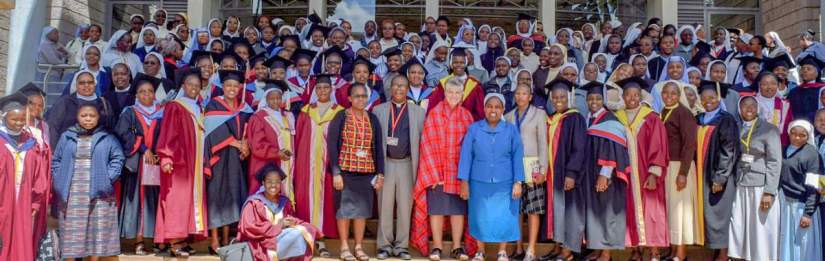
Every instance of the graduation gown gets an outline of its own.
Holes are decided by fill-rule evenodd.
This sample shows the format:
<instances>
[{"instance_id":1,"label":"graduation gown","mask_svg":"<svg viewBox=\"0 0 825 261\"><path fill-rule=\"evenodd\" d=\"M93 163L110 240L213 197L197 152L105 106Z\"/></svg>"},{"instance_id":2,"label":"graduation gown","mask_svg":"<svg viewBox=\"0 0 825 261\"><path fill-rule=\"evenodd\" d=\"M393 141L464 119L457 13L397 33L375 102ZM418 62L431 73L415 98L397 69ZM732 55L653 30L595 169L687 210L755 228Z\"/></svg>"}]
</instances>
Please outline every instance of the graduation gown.
<instances>
[{"instance_id":1,"label":"graduation gown","mask_svg":"<svg viewBox=\"0 0 825 261\"><path fill-rule=\"evenodd\" d=\"M434 92L434 88L429 87L425 84L423 84L420 89L421 90L417 96L412 90L411 88L407 95L408 100L413 103L421 107L427 111L429 103L429 99L433 92Z\"/></svg>"},{"instance_id":2,"label":"graduation gown","mask_svg":"<svg viewBox=\"0 0 825 261\"><path fill-rule=\"evenodd\" d=\"M304 82L297 76L286 79L290 91L285 92L283 97L284 103L284 108L288 111L292 112L294 117L297 119L299 115L301 110L305 104L302 96L305 89L308 81Z\"/></svg>"},{"instance_id":3,"label":"graduation gown","mask_svg":"<svg viewBox=\"0 0 825 261\"><path fill-rule=\"evenodd\" d=\"M111 105L106 98L97 98L92 101L88 101L77 98L77 93L70 94L72 95L60 97L57 101L47 112L45 118L48 124L53 130L50 134L50 139L49 144L57 144L60 136L64 132L77 123L77 112L79 107L84 104L94 104L100 113L99 126L108 129L114 127L114 120L119 115L115 115Z\"/></svg>"},{"instance_id":4,"label":"graduation gown","mask_svg":"<svg viewBox=\"0 0 825 261\"><path fill-rule=\"evenodd\" d=\"M547 238L561 243L575 252L580 252L585 222L585 208L583 191L587 188L581 186L583 176L581 170L581 163L586 156L586 123L583 117L574 109L569 109L562 113L555 113L547 119L548 150L547 189L547 199L549 203L545 221ZM569 191L564 191L564 183L566 178L571 178L575 180L576 186Z\"/></svg>"},{"instance_id":5,"label":"graduation gown","mask_svg":"<svg viewBox=\"0 0 825 261\"><path fill-rule=\"evenodd\" d=\"M37 254L34 246L39 246L39 241L46 229L45 215L47 202L51 186L48 151L26 132L21 134L22 142L18 144L17 140L5 133L0 132L0 189L0 232L0 238L2 238L2 248L0 248L0 260L34 260ZM32 215L37 210L36 216Z\"/></svg>"},{"instance_id":6,"label":"graduation gown","mask_svg":"<svg viewBox=\"0 0 825 261\"><path fill-rule=\"evenodd\" d=\"M698 125L696 159L697 195L703 195L702 205L696 207L697 235L698 243L712 249L728 248L728 231L731 215L731 208L735 196L736 182L734 167L739 158L738 125L732 115L720 109L715 117L705 125L703 121L705 113L696 115ZM713 194L711 189L714 181L723 185L723 191Z\"/></svg>"},{"instance_id":7,"label":"graduation gown","mask_svg":"<svg viewBox=\"0 0 825 261\"><path fill-rule=\"evenodd\" d=\"M102 96L111 104L112 108L113 115L119 117L124 109L128 106L134 105L135 100L135 96L131 94L128 89L123 92L118 92L113 90L109 91Z\"/></svg>"},{"instance_id":8,"label":"graduation gown","mask_svg":"<svg viewBox=\"0 0 825 261\"><path fill-rule=\"evenodd\" d=\"M462 99L462 106L470 111L475 121L484 119L484 99L485 93L482 84L477 80L471 76L467 75L466 77ZM446 98L444 91L446 86L446 82L450 80L455 75L450 75L443 78L438 81L438 85L430 96L428 104L428 113L433 110L433 108Z\"/></svg>"},{"instance_id":9,"label":"graduation gown","mask_svg":"<svg viewBox=\"0 0 825 261\"><path fill-rule=\"evenodd\" d=\"M669 245L664 181L669 160L668 153L666 128L657 114L647 107L641 106L634 120L630 122L625 110L621 110L616 113L617 118L624 125L627 132L627 146L630 157L631 170L629 184L627 206L628 211L627 226L627 243L631 246L645 246L664 247ZM657 179L657 186L655 190L650 190L643 188L648 177L655 174L649 171L652 166L660 166L661 172Z\"/></svg>"},{"instance_id":10,"label":"graduation gown","mask_svg":"<svg viewBox=\"0 0 825 261\"><path fill-rule=\"evenodd\" d=\"M343 77L337 76L332 81L332 94L330 98L332 102L337 104L346 108L350 107L350 103L348 99L348 95L347 91L350 85ZM308 104L313 103L317 101L317 97L314 92L314 89L317 83L315 78L311 78L307 83L303 93L301 94L301 98L304 104Z\"/></svg>"},{"instance_id":11,"label":"graduation gown","mask_svg":"<svg viewBox=\"0 0 825 261\"><path fill-rule=\"evenodd\" d=\"M263 194L263 192L259 192L250 197L246 202L241 215L241 219L238 225L238 233L236 239L241 242L247 242L252 251L252 255L255 260L279 260L278 252L286 251L278 248L279 244L279 239L284 230L288 228L283 226L283 222L285 218L293 218L294 212L292 205L287 197L281 196L277 203L269 201ZM308 261L312 259L314 242L323 236L318 229L306 222L300 220L291 228L298 229L303 240L308 245L303 256L289 258L289 260L301 260Z\"/></svg>"},{"instance_id":12,"label":"graduation gown","mask_svg":"<svg viewBox=\"0 0 825 261\"><path fill-rule=\"evenodd\" d=\"M612 112L605 110L592 121L587 131L586 152L584 161L584 176L582 184L578 186L585 192L586 202L586 236L589 249L625 249L626 219L626 207L627 189L630 172L630 161L627 149L626 132L624 128ZM603 166L612 167L607 188L604 192L596 192L595 187L596 181Z\"/></svg>"},{"instance_id":13,"label":"graduation gown","mask_svg":"<svg viewBox=\"0 0 825 261\"><path fill-rule=\"evenodd\" d=\"M338 237L333 197L332 177L326 150L327 146L327 127L336 114L345 108L334 103L323 115L318 109L317 104L313 103L305 106L301 111L296 127L296 148L294 189L296 209L296 217L305 220L321 230L328 237Z\"/></svg>"},{"instance_id":14,"label":"graduation gown","mask_svg":"<svg viewBox=\"0 0 825 261\"><path fill-rule=\"evenodd\" d=\"M796 87L790 90L787 100L791 107L793 118L798 119L806 119L810 122L814 122L814 117L820 101L819 96L820 88L825 87L825 83L813 82L803 83Z\"/></svg>"},{"instance_id":15,"label":"graduation gown","mask_svg":"<svg viewBox=\"0 0 825 261\"><path fill-rule=\"evenodd\" d=\"M137 237L135 236L153 237L158 203L159 186L142 185L143 170L142 165L146 151L156 152L156 141L160 133L160 117L147 121L132 105L125 108L114 130L121 143L124 150L124 155L129 159L125 161L125 167L120 179L121 189L121 203L119 213L120 236L129 239ZM158 105L155 110L162 110ZM159 116L158 112L152 116Z\"/></svg>"},{"instance_id":16,"label":"graduation gown","mask_svg":"<svg viewBox=\"0 0 825 261\"><path fill-rule=\"evenodd\" d=\"M221 96L212 99L205 109L205 121L206 135L204 143L206 164L204 171L207 177L207 185L208 221L210 229L217 228L237 222L240 218L240 213L245 199L248 195L247 189L245 160L240 157L240 150L230 145L230 142L243 140L246 124L250 115L243 111L244 106L240 101L236 101L236 108L232 109L226 100Z\"/></svg>"},{"instance_id":17,"label":"graduation gown","mask_svg":"<svg viewBox=\"0 0 825 261\"><path fill-rule=\"evenodd\" d=\"M186 238L190 235L196 235L203 238L207 237L206 214L205 179L203 171L204 161L204 135L203 116L199 105L181 99L177 99L166 104L164 110L164 119L160 124L161 131L156 146L157 154L160 159L161 165L172 164L173 168L172 173L161 173L160 177L159 198L155 231L155 243L167 243L171 240Z\"/></svg>"},{"instance_id":18,"label":"graduation gown","mask_svg":"<svg viewBox=\"0 0 825 261\"><path fill-rule=\"evenodd\" d=\"M277 164L286 175L281 188L282 193L290 199L290 203L294 201L293 184L294 177L293 172L295 160L292 158L283 162L280 157L280 151L285 149L292 152L293 156L296 152L294 146L295 142L295 121L291 113L284 111L279 111L274 113L280 113L281 119L277 118L267 111L260 108L256 113L251 116L247 125L247 130L246 135L249 142L251 153L249 160L249 169L247 177L249 194L253 194L258 191L261 185L256 176L257 172L269 162Z\"/></svg>"}]
</instances>

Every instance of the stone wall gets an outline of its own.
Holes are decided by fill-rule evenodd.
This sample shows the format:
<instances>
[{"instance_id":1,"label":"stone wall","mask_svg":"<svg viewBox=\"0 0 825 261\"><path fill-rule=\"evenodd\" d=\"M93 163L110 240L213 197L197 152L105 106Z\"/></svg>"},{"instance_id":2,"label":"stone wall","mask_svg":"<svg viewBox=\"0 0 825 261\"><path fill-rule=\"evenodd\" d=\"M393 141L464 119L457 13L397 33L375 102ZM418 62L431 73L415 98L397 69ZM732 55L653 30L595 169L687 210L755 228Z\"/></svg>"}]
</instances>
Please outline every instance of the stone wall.
<instances>
[{"instance_id":1,"label":"stone wall","mask_svg":"<svg viewBox=\"0 0 825 261\"><path fill-rule=\"evenodd\" d=\"M819 35L823 34L819 24L820 0L796 0L792 1L782 0L761 0L760 5L764 32L774 31L778 33L786 45L791 48L794 55L799 54L799 34L805 30L812 29Z\"/></svg>"},{"instance_id":2,"label":"stone wall","mask_svg":"<svg viewBox=\"0 0 825 261\"><path fill-rule=\"evenodd\" d=\"M8 52L9 42L8 44L10 20L11 10L0 10L0 96L5 93L5 89L7 77L7 72L8 62L7 64L8 56Z\"/></svg>"},{"instance_id":3,"label":"stone wall","mask_svg":"<svg viewBox=\"0 0 825 261\"><path fill-rule=\"evenodd\" d=\"M48 24L58 29L61 33L60 42L64 44L74 38L74 34L79 24L103 24L105 20L105 16L106 0L51 0L49 4L49 11ZM104 35L104 39L108 38Z\"/></svg>"}]
</instances>

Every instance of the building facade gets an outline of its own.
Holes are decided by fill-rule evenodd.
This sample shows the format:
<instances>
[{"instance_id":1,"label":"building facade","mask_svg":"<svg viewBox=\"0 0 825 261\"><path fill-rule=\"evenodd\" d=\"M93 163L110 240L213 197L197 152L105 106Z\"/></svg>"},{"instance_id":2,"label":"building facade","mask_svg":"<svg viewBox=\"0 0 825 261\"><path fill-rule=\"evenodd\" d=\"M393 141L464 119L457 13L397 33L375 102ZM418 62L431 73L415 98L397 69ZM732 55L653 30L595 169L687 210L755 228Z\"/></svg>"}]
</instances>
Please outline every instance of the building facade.
<instances>
[{"instance_id":1,"label":"building facade","mask_svg":"<svg viewBox=\"0 0 825 261\"><path fill-rule=\"evenodd\" d=\"M597 22L615 17L626 23L643 22L650 17L662 17L664 24L701 24L706 28L714 28L718 26L741 28L749 32L759 34L770 31L777 31L794 53L798 52L798 33L809 28L822 33L824 26L819 14L824 12L825 0L618 0L374 0L375 19L380 20L389 18L403 22L411 32L418 30L426 17L443 15L453 18L471 18L476 25L487 24L500 26L512 32L517 13L526 13L537 17L548 34L562 27L578 28L586 22ZM263 14L280 17L290 24L297 18L315 12L322 16L333 16L342 0L97 0L18 0L15 8L11 10L0 10L0 93L5 93L33 79L37 66L34 62L38 44L23 44L38 42L42 27L48 25L58 28L61 33L61 43L71 40L78 25L84 23L104 24L104 35L108 36L114 31L128 26L129 14L140 13L150 20L151 13L160 8L165 9L170 15L182 12L187 14L191 27L202 27L213 17L239 16L245 25L252 24L255 17L252 13L253 5Z\"/></svg>"}]
</instances>

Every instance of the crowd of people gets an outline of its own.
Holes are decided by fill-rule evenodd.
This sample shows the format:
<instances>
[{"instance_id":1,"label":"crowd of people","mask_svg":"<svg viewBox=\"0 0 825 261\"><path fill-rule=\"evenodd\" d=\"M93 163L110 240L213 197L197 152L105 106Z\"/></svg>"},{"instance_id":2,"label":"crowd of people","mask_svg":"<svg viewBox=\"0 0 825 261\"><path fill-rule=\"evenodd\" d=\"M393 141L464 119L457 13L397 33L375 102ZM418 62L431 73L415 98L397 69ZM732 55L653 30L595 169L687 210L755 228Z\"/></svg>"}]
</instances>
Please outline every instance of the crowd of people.
<instances>
[{"instance_id":1,"label":"crowd of people","mask_svg":"<svg viewBox=\"0 0 825 261\"><path fill-rule=\"evenodd\" d=\"M825 98L821 72L825 64L825 47L811 30L794 37L801 49L795 58L775 31L756 36L737 28L665 25L657 18L630 24L614 20L546 33L533 17L519 14L513 31L495 26L474 24L470 19L427 18L420 32L409 32L404 24L390 20L354 25L345 20L324 20L314 14L290 24L277 17L259 16L254 25L242 26L240 18L213 19L203 28L190 28L186 14L170 14L158 9L149 20L133 14L130 27L114 32L108 41L102 40L100 25L80 26L75 39L63 45L55 28L45 27L37 60L42 63L81 65L62 95L44 114L44 91L31 83L0 99L3 120L0 126L0 220L1 260L33 260L50 234L46 219L57 218L57 251L63 259L120 255L122 239L136 239L128 253L186 256L196 253L189 244L208 239L210 255L234 241L248 245L256 260L331 257L324 239L339 238L341 260L370 260L362 241L368 236L377 238L377 258L411 259L410 246L432 259L485 260L485 244L496 244L495 260L611 260L611 251L630 250L632 260L687 260L687 245L712 249L715 260L822 260L825 189L822 161L825 151ZM554 243L550 253L537 253L538 241ZM378 218L377 231L366 231L366 219ZM353 37L352 26L364 26L364 36Z\"/></svg>"}]
</instances>

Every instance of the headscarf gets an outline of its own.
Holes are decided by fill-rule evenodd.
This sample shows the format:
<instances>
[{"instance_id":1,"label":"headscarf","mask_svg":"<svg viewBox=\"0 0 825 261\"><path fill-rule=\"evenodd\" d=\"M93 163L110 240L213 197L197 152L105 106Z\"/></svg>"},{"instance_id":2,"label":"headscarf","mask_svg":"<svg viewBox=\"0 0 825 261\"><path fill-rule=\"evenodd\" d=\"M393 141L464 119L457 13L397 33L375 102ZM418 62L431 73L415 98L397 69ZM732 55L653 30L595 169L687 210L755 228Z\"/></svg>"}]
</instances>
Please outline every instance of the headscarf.
<instances>
[{"instance_id":1,"label":"headscarf","mask_svg":"<svg viewBox=\"0 0 825 261\"><path fill-rule=\"evenodd\" d=\"M168 21L168 12L164 9L158 9L153 13L152 17L152 21L160 27L163 28L165 28ZM158 23L156 19L155 21L155 15L159 12L163 12L165 18L163 24Z\"/></svg>"},{"instance_id":2,"label":"headscarf","mask_svg":"<svg viewBox=\"0 0 825 261\"><path fill-rule=\"evenodd\" d=\"M224 25L224 29L222 35L224 35L230 37L230 38L241 37L240 32L241 34L242 28L241 30L242 27L240 19L236 16L229 16L223 24ZM234 18L238 21L238 28L234 33L230 32L229 31L229 24L228 26L229 21Z\"/></svg>"},{"instance_id":3,"label":"headscarf","mask_svg":"<svg viewBox=\"0 0 825 261\"><path fill-rule=\"evenodd\" d=\"M680 103L690 110L695 115L699 113L705 112L704 108L700 105L699 107L700 101L698 101L699 95L697 87L691 84L682 84L681 87ZM694 93L697 98L696 106L691 107L686 94L684 94L688 91Z\"/></svg>"},{"instance_id":4,"label":"headscarf","mask_svg":"<svg viewBox=\"0 0 825 261\"><path fill-rule=\"evenodd\" d=\"M520 69L513 75L513 79L511 79L512 84L511 85L511 90L513 93L517 89L518 83L518 75L522 73L523 72L527 72L530 77L530 82L529 86L532 91L533 83L532 77L533 73L527 69Z\"/></svg>"},{"instance_id":5,"label":"headscarf","mask_svg":"<svg viewBox=\"0 0 825 261\"><path fill-rule=\"evenodd\" d=\"M448 48L448 53L449 51L449 44L445 41L442 39L438 39L433 45L428 54L425 60L425 64L430 63L435 57L436 50L441 47L445 47ZM448 64L449 62L449 56L447 62Z\"/></svg>"},{"instance_id":6,"label":"headscarf","mask_svg":"<svg viewBox=\"0 0 825 261\"><path fill-rule=\"evenodd\" d=\"M499 93L495 92L491 92L486 95L484 99L484 104L486 104L490 99L495 98L499 99L504 107L506 107L506 101L503 95ZM502 119L504 116L505 115L502 115Z\"/></svg>"},{"instance_id":7,"label":"headscarf","mask_svg":"<svg viewBox=\"0 0 825 261\"><path fill-rule=\"evenodd\" d=\"M211 25L214 23L218 23L216 24L221 25L221 23L220 19L216 18L212 18L214 19L210 19L206 27L207 32L209 32L209 36L210 40L213 39L220 39L222 35L214 36L211 34Z\"/></svg>"},{"instance_id":8,"label":"headscarf","mask_svg":"<svg viewBox=\"0 0 825 261\"><path fill-rule=\"evenodd\" d=\"M607 77L607 73L610 68L610 62L611 62L608 56L604 53L594 53L591 58L591 63L592 63L596 64L598 71L598 76L596 80L601 81ZM601 69L595 61L597 56L602 56L605 58L606 62L606 67L604 71L601 71Z\"/></svg>"},{"instance_id":9,"label":"headscarf","mask_svg":"<svg viewBox=\"0 0 825 261\"><path fill-rule=\"evenodd\" d=\"M138 37L139 38L136 44L136 49L146 47L146 49L152 49L161 38L160 38L158 29L155 28L150 26L145 26L141 31ZM147 31L152 31L156 37L155 43L151 45L146 45L146 44L143 39L144 39L144 33Z\"/></svg>"},{"instance_id":10,"label":"headscarf","mask_svg":"<svg viewBox=\"0 0 825 261\"><path fill-rule=\"evenodd\" d=\"M574 43L574 37L573 35L574 33L572 29L566 27L560 29L556 31L555 35L549 38L548 40L548 44L561 44L566 47L566 46L570 46L572 47ZM566 43L559 43L558 40L558 36L560 32L565 31L566 31L568 34L568 42ZM566 54L567 50L565 50ZM566 57L565 60L566 62Z\"/></svg>"},{"instance_id":11,"label":"headscarf","mask_svg":"<svg viewBox=\"0 0 825 261\"><path fill-rule=\"evenodd\" d=\"M600 36L600 32L593 23L586 23L582 25L581 30L583 32L585 27L591 27L593 32L593 38L588 41L596 40L600 39L601 35Z\"/></svg>"},{"instance_id":12,"label":"headscarf","mask_svg":"<svg viewBox=\"0 0 825 261\"><path fill-rule=\"evenodd\" d=\"M635 41L642 35L642 30L637 27L633 27L628 30L628 31L624 39L624 43L622 44L622 48L625 48L636 42Z\"/></svg>"},{"instance_id":13,"label":"headscarf","mask_svg":"<svg viewBox=\"0 0 825 261\"><path fill-rule=\"evenodd\" d=\"M476 48L476 41L477 43L476 34L477 32L473 34L473 39L471 43L464 42L463 39L463 34L465 30L472 30L476 31L471 22L466 24L462 25L459 29L454 39L453 43L453 47L472 48Z\"/></svg>"},{"instance_id":14,"label":"headscarf","mask_svg":"<svg viewBox=\"0 0 825 261\"><path fill-rule=\"evenodd\" d=\"M117 42L122 38L127 35L128 35L128 31L122 29L115 32L110 39L107 44L102 51L102 55L109 52L113 50L117 47Z\"/></svg>"},{"instance_id":15,"label":"headscarf","mask_svg":"<svg viewBox=\"0 0 825 261\"><path fill-rule=\"evenodd\" d=\"M633 63L637 57L641 57L646 60L645 61L646 63L648 62L647 57L646 58L643 54L639 53L640 54L636 54L632 55L628 61L628 62L632 67ZM644 77L645 79L649 79L650 78L650 74L648 69L645 69L645 73Z\"/></svg>"},{"instance_id":16,"label":"headscarf","mask_svg":"<svg viewBox=\"0 0 825 261\"><path fill-rule=\"evenodd\" d=\"M70 94L76 93L77 89L77 82L80 75L83 74L87 73L91 75L94 82L94 84L97 88L97 78L96 78L94 73L88 70L83 69L74 74L73 78L70 84ZM83 100L90 101L96 100L98 97L95 90L95 92L94 93L93 91L91 96L82 96L78 94L77 95L78 98Z\"/></svg>"},{"instance_id":17,"label":"headscarf","mask_svg":"<svg viewBox=\"0 0 825 261\"><path fill-rule=\"evenodd\" d=\"M773 31L767 33L767 37L772 39L776 46L776 49L783 50L787 51L787 48L778 34L778 33L777 33Z\"/></svg>"},{"instance_id":18,"label":"headscarf","mask_svg":"<svg viewBox=\"0 0 825 261\"><path fill-rule=\"evenodd\" d=\"M578 83L581 87L582 86L590 82L590 81L585 78L585 68L586 68L588 64L592 64L597 67L597 75L595 81L602 81L602 73L598 71L598 66L599 65L594 62L589 62L584 65L579 73L578 78Z\"/></svg>"},{"instance_id":19,"label":"headscarf","mask_svg":"<svg viewBox=\"0 0 825 261\"><path fill-rule=\"evenodd\" d=\"M578 70L577 64L570 62L566 62L560 66L558 72L557 77L560 77L561 73L562 75L564 71L566 68L573 68L577 73L577 77L581 74ZM548 83L550 81L552 81L552 79L548 79Z\"/></svg>"},{"instance_id":20,"label":"headscarf","mask_svg":"<svg viewBox=\"0 0 825 261\"><path fill-rule=\"evenodd\" d=\"M515 30L517 35L524 38L530 38L532 35L535 29L535 22L528 20L529 27L527 32L520 32L519 29L519 24L520 20L517 20L515 24Z\"/></svg>"},{"instance_id":21,"label":"headscarf","mask_svg":"<svg viewBox=\"0 0 825 261\"><path fill-rule=\"evenodd\" d=\"M99 58L98 63L100 70L102 71L104 67L102 63L103 54L99 47L90 44L85 47L84 48L80 54L81 62L79 69L85 70L89 68L85 58L86 54L90 48L94 48L98 50L99 54Z\"/></svg>"},{"instance_id":22,"label":"headscarf","mask_svg":"<svg viewBox=\"0 0 825 261\"><path fill-rule=\"evenodd\" d=\"M164 68L163 65L164 60L161 54L157 52L151 52L147 54L147 57L151 55L157 58L160 64L159 65L159 69L157 74L155 75L149 75L159 79L163 79L167 78L167 76Z\"/></svg>"},{"instance_id":23,"label":"headscarf","mask_svg":"<svg viewBox=\"0 0 825 261\"><path fill-rule=\"evenodd\" d=\"M270 88L263 93L262 104L259 104L256 111L266 111L267 115L274 119L274 124L280 127L288 127L289 131L294 131L295 127L295 120L290 120L286 122L290 125L288 126L282 126L283 122L283 116L281 108L274 109L270 107L266 100L269 93L274 92L280 92L283 96L284 94L283 90L276 88ZM289 117L289 115L286 116Z\"/></svg>"},{"instance_id":24,"label":"headscarf","mask_svg":"<svg viewBox=\"0 0 825 261\"><path fill-rule=\"evenodd\" d=\"M487 46L487 42L486 40L482 40L478 37L481 30L482 31L485 27L492 35L493 31L491 25L486 24L482 24L476 31L476 38L475 38L479 49L482 53L486 53Z\"/></svg>"},{"instance_id":25,"label":"headscarf","mask_svg":"<svg viewBox=\"0 0 825 261\"><path fill-rule=\"evenodd\" d=\"M185 43L184 44L183 48L185 49L188 49L190 44L191 44L191 37L192 35L190 30L190 37L184 38L180 36L181 27L182 28L186 25L188 29L188 25L183 24L179 24L173 29L172 33L175 37Z\"/></svg>"},{"instance_id":26,"label":"headscarf","mask_svg":"<svg viewBox=\"0 0 825 261\"><path fill-rule=\"evenodd\" d=\"M63 52L58 51L62 48L64 48L59 42L55 42L48 39L48 34L56 30L56 28L49 26L44 27L41 35L39 49L39 53L45 60L37 62L41 63L58 64L65 63L66 57Z\"/></svg>"},{"instance_id":27,"label":"headscarf","mask_svg":"<svg viewBox=\"0 0 825 261\"><path fill-rule=\"evenodd\" d=\"M804 119L798 119L791 122L790 123L787 130L787 133L790 133L792 128L796 127L800 127L804 129L807 133L808 138L807 143L812 146L816 147L816 144L814 140L814 129L811 123Z\"/></svg>"},{"instance_id":28,"label":"headscarf","mask_svg":"<svg viewBox=\"0 0 825 261\"><path fill-rule=\"evenodd\" d=\"M692 40L690 46L695 45L699 40L695 32L696 31L693 26L689 25L682 25L677 31L675 37L676 41L676 45L677 47L681 45L681 36L682 32L689 29L692 35Z\"/></svg>"},{"instance_id":29,"label":"headscarf","mask_svg":"<svg viewBox=\"0 0 825 261\"><path fill-rule=\"evenodd\" d=\"M672 55L672 56L668 58L663 69L663 70L660 75L664 76L663 80L676 80L680 81L684 83L689 83L689 79L688 74L687 75L689 65L687 63L682 56ZM681 63L683 67L683 70L681 78L677 79L672 79L668 73L668 67L671 62Z\"/></svg>"},{"instance_id":30,"label":"headscarf","mask_svg":"<svg viewBox=\"0 0 825 261\"><path fill-rule=\"evenodd\" d=\"M257 43L261 42L262 36L260 31L254 26L250 25L245 27L242 32L242 36L246 41L246 37L245 36L247 31L251 29L252 30L254 31L257 37L256 39L257 39L256 43ZM331 30L330 33L331 35Z\"/></svg>"},{"instance_id":31,"label":"headscarf","mask_svg":"<svg viewBox=\"0 0 825 261\"><path fill-rule=\"evenodd\" d=\"M727 65L725 65L724 61L720 60L712 60L708 65L706 69L706 73L704 75L704 80L711 80L711 74L712 68L714 64L719 63L723 64L725 69L725 79L727 79L728 72L727 69Z\"/></svg>"}]
</instances>

